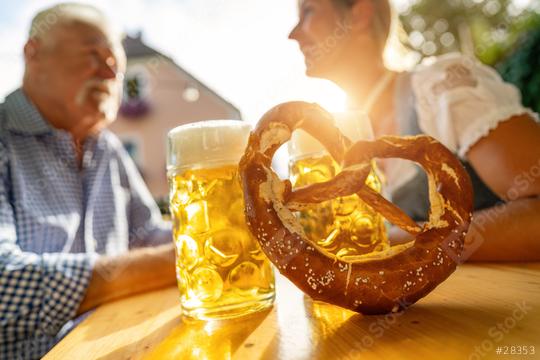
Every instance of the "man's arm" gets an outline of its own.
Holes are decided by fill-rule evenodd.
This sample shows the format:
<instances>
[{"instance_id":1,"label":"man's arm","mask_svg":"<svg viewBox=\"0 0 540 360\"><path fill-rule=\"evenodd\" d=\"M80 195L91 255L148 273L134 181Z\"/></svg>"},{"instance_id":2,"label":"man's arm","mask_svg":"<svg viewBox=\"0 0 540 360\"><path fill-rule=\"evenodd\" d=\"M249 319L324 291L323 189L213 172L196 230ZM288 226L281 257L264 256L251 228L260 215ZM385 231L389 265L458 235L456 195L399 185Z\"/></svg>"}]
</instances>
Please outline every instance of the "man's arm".
<instances>
[{"instance_id":1,"label":"man's arm","mask_svg":"<svg viewBox=\"0 0 540 360\"><path fill-rule=\"evenodd\" d=\"M154 199L137 168L135 164L120 142L116 138L112 138L111 142L115 149L118 160L120 164L119 168L123 186L129 190L129 203L127 212L129 228L129 248L131 249L164 244L170 244L172 241L172 224L163 220L158 207Z\"/></svg>"},{"instance_id":2,"label":"man's arm","mask_svg":"<svg viewBox=\"0 0 540 360\"><path fill-rule=\"evenodd\" d=\"M9 158L6 150L0 141L0 358L12 358L16 355L26 358L37 358L47 351L55 335L67 321L74 317L90 279L96 256L87 254L44 253L38 254L23 251L19 246L17 240L17 231L13 206L10 199Z\"/></svg>"},{"instance_id":3,"label":"man's arm","mask_svg":"<svg viewBox=\"0 0 540 360\"><path fill-rule=\"evenodd\" d=\"M120 166L121 176L124 186L129 189L130 197L129 208L127 213L129 228L129 245L131 252L118 256L103 256L96 261L85 296L81 303L77 312L79 314L107 302L120 298L168 286L174 285L176 281L175 272L175 253L172 240L171 226L163 221L158 208L131 158L126 152L121 143L115 137L111 137L111 145L115 148Z\"/></svg>"},{"instance_id":4,"label":"man's arm","mask_svg":"<svg viewBox=\"0 0 540 360\"><path fill-rule=\"evenodd\" d=\"M100 258L95 254L50 253L38 254L24 251L18 246L16 225L13 207L8 195L10 187L7 152L0 142L0 358L17 355L25 357L39 357L50 348L55 336L65 323L84 311L117 298L174 284L174 253L172 245L142 250L113 258L106 257Z\"/></svg>"},{"instance_id":5,"label":"man's arm","mask_svg":"<svg viewBox=\"0 0 540 360\"><path fill-rule=\"evenodd\" d=\"M11 358L16 355L25 358L38 358L44 354L53 343L54 337L66 322L74 317L85 292L90 279L95 256L87 254L50 253L38 254L22 251L18 245L12 208L7 199L2 180L0 182L0 358Z\"/></svg>"},{"instance_id":6,"label":"man's arm","mask_svg":"<svg viewBox=\"0 0 540 360\"><path fill-rule=\"evenodd\" d=\"M176 284L175 269L175 257L173 243L152 248L145 248L137 249L123 255L112 257L103 256L96 261L91 278L84 297L77 311L77 315L105 303L124 297Z\"/></svg>"}]
</instances>

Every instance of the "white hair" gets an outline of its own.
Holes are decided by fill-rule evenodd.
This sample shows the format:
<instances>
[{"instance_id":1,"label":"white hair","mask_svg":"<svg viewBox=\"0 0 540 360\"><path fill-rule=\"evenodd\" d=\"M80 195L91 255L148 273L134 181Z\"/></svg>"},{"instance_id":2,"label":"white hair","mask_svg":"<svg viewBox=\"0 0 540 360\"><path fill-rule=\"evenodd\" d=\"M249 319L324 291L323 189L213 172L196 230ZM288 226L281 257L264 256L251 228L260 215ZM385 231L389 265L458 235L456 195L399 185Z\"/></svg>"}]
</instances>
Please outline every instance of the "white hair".
<instances>
[{"instance_id":1,"label":"white hair","mask_svg":"<svg viewBox=\"0 0 540 360\"><path fill-rule=\"evenodd\" d=\"M29 38L45 38L53 27L60 24L68 24L82 23L91 25L101 30L109 37L111 41L121 41L121 35L119 31L115 29L103 12L92 5L79 3L61 3L40 11L32 20L29 33Z\"/></svg>"}]
</instances>

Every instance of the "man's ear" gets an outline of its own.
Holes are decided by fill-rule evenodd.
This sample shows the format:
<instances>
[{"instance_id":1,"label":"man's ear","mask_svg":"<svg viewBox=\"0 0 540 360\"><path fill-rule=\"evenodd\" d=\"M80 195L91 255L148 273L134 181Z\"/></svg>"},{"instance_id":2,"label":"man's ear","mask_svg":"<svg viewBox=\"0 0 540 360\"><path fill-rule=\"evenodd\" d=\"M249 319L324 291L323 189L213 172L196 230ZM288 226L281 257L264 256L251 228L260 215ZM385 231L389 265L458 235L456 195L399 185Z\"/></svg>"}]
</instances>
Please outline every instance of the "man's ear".
<instances>
[{"instance_id":1,"label":"man's ear","mask_svg":"<svg viewBox=\"0 0 540 360\"><path fill-rule=\"evenodd\" d=\"M27 63L32 61L36 59L38 52L39 44L38 40L34 38L29 38L24 46L24 54L25 62Z\"/></svg>"},{"instance_id":2,"label":"man's ear","mask_svg":"<svg viewBox=\"0 0 540 360\"><path fill-rule=\"evenodd\" d=\"M350 11L351 17L351 25L353 31L361 32L365 32L366 30L371 28L372 23L375 13L375 7L372 1L379 1L377 0L357 0L352 6Z\"/></svg>"}]
</instances>

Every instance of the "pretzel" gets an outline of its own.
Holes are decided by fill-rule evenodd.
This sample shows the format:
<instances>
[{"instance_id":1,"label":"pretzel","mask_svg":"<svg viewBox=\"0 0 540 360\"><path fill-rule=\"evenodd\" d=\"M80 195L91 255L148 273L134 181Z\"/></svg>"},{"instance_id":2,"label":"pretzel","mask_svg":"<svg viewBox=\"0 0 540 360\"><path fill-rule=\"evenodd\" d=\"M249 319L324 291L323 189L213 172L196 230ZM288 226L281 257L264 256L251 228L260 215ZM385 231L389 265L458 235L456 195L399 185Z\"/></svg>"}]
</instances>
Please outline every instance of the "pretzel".
<instances>
[{"instance_id":1,"label":"pretzel","mask_svg":"<svg viewBox=\"0 0 540 360\"><path fill-rule=\"evenodd\" d=\"M451 274L457 266L472 213L472 187L468 175L456 157L444 146L432 138L422 135L411 137L383 137L375 141L361 141L354 144L335 127L332 116L318 105L301 102L291 102L276 106L264 115L251 134L239 168L244 193L246 221L250 230L257 239L263 251L281 273L312 298L365 314L382 314L405 309L426 295ZM392 246L385 250L368 254L337 257L308 239L293 213L312 204L355 193L367 204L389 221L415 236L409 243ZM370 161L374 158L401 158L411 160L421 165L428 175L430 204L429 221L423 226L418 225L401 210L364 184L371 168ZM270 167L275 150L290 139L292 133L300 127L318 140L342 167L342 171L333 179L293 191L289 180L282 181Z\"/></svg>"}]
</instances>

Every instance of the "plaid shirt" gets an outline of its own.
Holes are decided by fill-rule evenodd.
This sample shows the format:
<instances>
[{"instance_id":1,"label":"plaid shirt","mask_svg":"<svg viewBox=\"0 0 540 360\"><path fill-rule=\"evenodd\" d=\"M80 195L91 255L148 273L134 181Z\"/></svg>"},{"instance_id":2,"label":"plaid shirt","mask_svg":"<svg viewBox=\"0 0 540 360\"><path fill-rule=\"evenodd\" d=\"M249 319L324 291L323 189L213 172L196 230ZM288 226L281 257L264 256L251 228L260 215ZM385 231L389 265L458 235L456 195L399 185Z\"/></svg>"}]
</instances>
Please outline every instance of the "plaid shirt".
<instances>
[{"instance_id":1,"label":"plaid shirt","mask_svg":"<svg viewBox=\"0 0 540 360\"><path fill-rule=\"evenodd\" d=\"M87 139L84 144L82 169L79 169L70 133L50 127L20 89L7 96L5 103L0 104L0 359L26 359L39 358L55 343L60 329L75 315L91 277L93 265L99 254L118 255L132 248L168 242L172 239L170 227L162 221L159 211L134 164L118 139L110 131L102 131L99 135Z\"/></svg>"}]
</instances>

